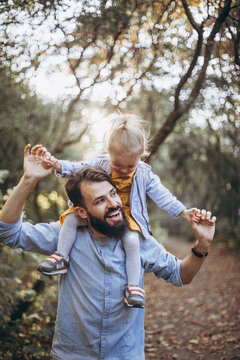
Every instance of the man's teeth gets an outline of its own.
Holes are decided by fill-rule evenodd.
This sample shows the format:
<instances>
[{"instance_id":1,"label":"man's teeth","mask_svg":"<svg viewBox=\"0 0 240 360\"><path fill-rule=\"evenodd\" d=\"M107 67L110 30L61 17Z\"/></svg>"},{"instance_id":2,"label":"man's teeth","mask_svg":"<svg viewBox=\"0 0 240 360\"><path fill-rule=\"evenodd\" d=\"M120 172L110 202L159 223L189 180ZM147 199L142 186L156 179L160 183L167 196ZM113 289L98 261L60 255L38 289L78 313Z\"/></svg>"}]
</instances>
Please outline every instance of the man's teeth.
<instances>
[{"instance_id":1,"label":"man's teeth","mask_svg":"<svg viewBox=\"0 0 240 360\"><path fill-rule=\"evenodd\" d=\"M119 210L116 211L108 215L108 217L113 217L119 215Z\"/></svg>"}]
</instances>

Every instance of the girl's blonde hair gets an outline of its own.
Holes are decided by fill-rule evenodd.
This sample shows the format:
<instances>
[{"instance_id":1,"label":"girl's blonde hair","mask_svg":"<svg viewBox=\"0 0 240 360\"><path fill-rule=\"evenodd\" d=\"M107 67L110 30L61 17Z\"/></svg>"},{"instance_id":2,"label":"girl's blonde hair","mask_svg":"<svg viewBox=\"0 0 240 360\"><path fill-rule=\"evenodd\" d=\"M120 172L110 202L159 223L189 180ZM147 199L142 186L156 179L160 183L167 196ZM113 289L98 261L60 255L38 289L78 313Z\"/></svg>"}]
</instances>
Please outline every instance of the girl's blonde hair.
<instances>
[{"instance_id":1,"label":"girl's blonde hair","mask_svg":"<svg viewBox=\"0 0 240 360\"><path fill-rule=\"evenodd\" d=\"M123 152L127 152L131 154L136 153L140 155L145 155L147 144L147 142L144 128L143 127L143 120L136 115L130 114L125 114L123 115L119 115L112 120L112 125L108 134L107 141L107 151L110 152L115 151L123 153Z\"/></svg>"}]
</instances>

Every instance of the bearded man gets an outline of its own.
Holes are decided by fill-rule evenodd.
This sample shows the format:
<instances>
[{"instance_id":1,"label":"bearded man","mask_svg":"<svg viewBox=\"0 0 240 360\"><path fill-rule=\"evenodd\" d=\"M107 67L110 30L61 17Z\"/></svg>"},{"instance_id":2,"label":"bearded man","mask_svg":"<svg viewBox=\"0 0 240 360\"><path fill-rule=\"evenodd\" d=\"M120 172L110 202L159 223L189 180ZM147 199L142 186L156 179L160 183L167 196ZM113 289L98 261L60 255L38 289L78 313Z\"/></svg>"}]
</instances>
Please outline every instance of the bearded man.
<instances>
[{"instance_id":1,"label":"bearded man","mask_svg":"<svg viewBox=\"0 0 240 360\"><path fill-rule=\"evenodd\" d=\"M97 168L85 168L68 179L66 189L70 199L76 207L76 214L87 221L88 226L78 228L77 238L70 254L69 268L67 274L61 276L59 284L59 295L58 308L51 355L54 360L94 360L98 359L113 360L123 360L144 359L144 308L128 308L123 301L123 296L126 285L125 256L121 240L122 235L126 230L127 224L120 200L114 184L108 174ZM58 223L42 224L33 225L27 222L22 223L21 216L25 202L32 190L40 180L50 174L51 170L42 167L43 146L33 146L27 145L24 154L24 174L5 204L0 215L0 238L1 242L13 248L18 248L43 254L51 254L56 250L59 231L60 227ZM203 264L205 257L198 255L207 253L213 239L215 227L215 217L211 218L211 213L203 210L199 212L199 222L192 221L192 227L196 237L195 250L181 261L170 253L151 236L147 239L140 238L141 260L141 285L143 286L143 272L154 272L156 276L177 286L190 283Z\"/></svg>"}]
</instances>

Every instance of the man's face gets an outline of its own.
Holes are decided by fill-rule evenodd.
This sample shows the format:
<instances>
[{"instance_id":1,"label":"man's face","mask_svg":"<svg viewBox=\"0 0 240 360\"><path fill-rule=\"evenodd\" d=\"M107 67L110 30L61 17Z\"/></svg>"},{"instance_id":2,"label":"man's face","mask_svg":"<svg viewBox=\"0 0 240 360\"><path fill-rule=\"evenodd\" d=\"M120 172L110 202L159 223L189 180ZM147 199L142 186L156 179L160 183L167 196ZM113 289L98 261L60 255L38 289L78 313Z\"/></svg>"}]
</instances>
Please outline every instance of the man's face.
<instances>
[{"instance_id":1,"label":"man's face","mask_svg":"<svg viewBox=\"0 0 240 360\"><path fill-rule=\"evenodd\" d=\"M127 229L127 221L124 213L122 209L121 201L119 197L115 188L111 184L106 181L102 182L84 182L80 185L83 198L84 199L85 209L81 208L82 210L80 216L88 218L89 227L97 236L101 236L106 235L110 237L120 237L124 234Z\"/></svg>"}]
</instances>

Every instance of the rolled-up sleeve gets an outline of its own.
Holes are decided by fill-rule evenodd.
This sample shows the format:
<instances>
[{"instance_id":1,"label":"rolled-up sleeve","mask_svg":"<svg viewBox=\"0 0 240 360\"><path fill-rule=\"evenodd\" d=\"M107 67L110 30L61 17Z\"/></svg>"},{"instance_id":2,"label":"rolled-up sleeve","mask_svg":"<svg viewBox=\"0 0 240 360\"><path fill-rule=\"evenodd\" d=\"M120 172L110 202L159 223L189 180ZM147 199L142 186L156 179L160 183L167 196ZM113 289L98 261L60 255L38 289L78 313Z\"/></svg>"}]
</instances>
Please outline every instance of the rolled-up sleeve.
<instances>
[{"instance_id":1,"label":"rolled-up sleeve","mask_svg":"<svg viewBox=\"0 0 240 360\"><path fill-rule=\"evenodd\" d=\"M52 253L56 250L58 237L59 232L60 228L59 224L55 222L48 224L40 224L34 225L28 222L22 222L22 219L19 219L16 223L8 224L0 221L0 242L3 244L13 248L21 248L26 251L29 251L47 255Z\"/></svg>"},{"instance_id":2,"label":"rolled-up sleeve","mask_svg":"<svg viewBox=\"0 0 240 360\"><path fill-rule=\"evenodd\" d=\"M143 253L144 271L147 272L153 272L158 278L162 278L167 282L169 282L176 286L183 286L181 274L181 261L177 257L170 253L160 244L152 237L148 237L150 238L143 240L142 247L143 250L142 255Z\"/></svg>"}]
</instances>

